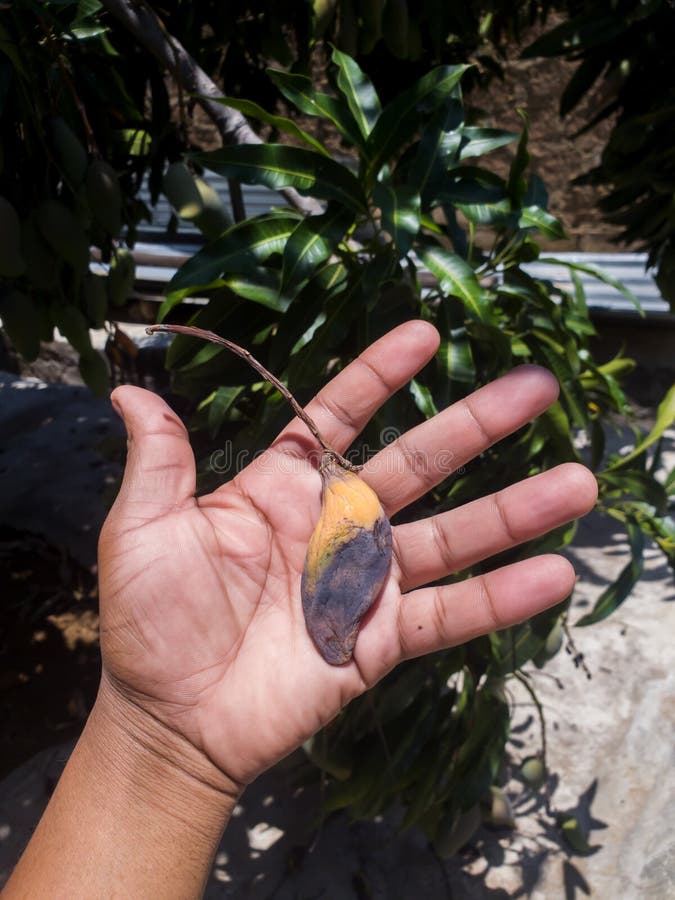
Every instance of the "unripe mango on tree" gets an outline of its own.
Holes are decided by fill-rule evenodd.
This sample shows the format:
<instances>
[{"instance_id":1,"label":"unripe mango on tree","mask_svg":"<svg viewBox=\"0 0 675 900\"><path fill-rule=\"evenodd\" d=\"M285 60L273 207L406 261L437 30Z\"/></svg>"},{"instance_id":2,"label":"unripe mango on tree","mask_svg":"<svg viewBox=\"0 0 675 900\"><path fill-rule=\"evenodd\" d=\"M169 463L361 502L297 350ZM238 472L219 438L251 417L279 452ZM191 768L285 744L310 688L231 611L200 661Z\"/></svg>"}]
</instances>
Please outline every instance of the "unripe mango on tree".
<instances>
[{"instance_id":1,"label":"unripe mango on tree","mask_svg":"<svg viewBox=\"0 0 675 900\"><path fill-rule=\"evenodd\" d=\"M121 225L122 199L117 172L104 160L99 159L93 161L87 170L86 185L89 206L95 222L108 234L115 237L120 233Z\"/></svg>"},{"instance_id":2,"label":"unripe mango on tree","mask_svg":"<svg viewBox=\"0 0 675 900\"><path fill-rule=\"evenodd\" d=\"M71 210L58 199L49 199L37 210L36 219L40 231L47 242L56 252L63 259L76 269L87 269L89 260L89 245L84 231Z\"/></svg>"},{"instance_id":3,"label":"unripe mango on tree","mask_svg":"<svg viewBox=\"0 0 675 900\"><path fill-rule=\"evenodd\" d=\"M63 118L57 117L52 120L51 125L52 140L60 170L66 178L71 188L76 188L83 183L87 170L87 151L73 131Z\"/></svg>"},{"instance_id":4,"label":"unripe mango on tree","mask_svg":"<svg viewBox=\"0 0 675 900\"><path fill-rule=\"evenodd\" d=\"M7 333L15 349L28 361L35 359L40 351L40 340L38 331L35 326L36 318L36 308L32 297L17 290L12 287L0 288L0 317L4 329Z\"/></svg>"},{"instance_id":5,"label":"unripe mango on tree","mask_svg":"<svg viewBox=\"0 0 675 900\"><path fill-rule=\"evenodd\" d=\"M26 274L32 285L40 290L51 291L56 287L58 272L58 258L43 238L35 223L34 216L22 222L21 233L21 245L27 268Z\"/></svg>"},{"instance_id":6,"label":"unripe mango on tree","mask_svg":"<svg viewBox=\"0 0 675 900\"><path fill-rule=\"evenodd\" d=\"M323 482L321 515L309 542L301 583L302 604L308 631L324 659L331 665L342 665L351 659L361 620L379 595L390 568L392 549L391 527L375 492L354 472L346 470L331 459L320 468Z\"/></svg>"},{"instance_id":7,"label":"unripe mango on tree","mask_svg":"<svg viewBox=\"0 0 675 900\"><path fill-rule=\"evenodd\" d=\"M132 254L127 248L117 248L111 264L107 282L109 300L111 305L120 306L127 302L132 291L135 279L135 262Z\"/></svg>"},{"instance_id":8,"label":"unripe mango on tree","mask_svg":"<svg viewBox=\"0 0 675 900\"><path fill-rule=\"evenodd\" d=\"M179 217L195 224L205 236L210 238L217 237L232 224L224 204L217 192L202 179L192 173L184 162L174 162L168 168L163 180L163 190Z\"/></svg>"}]
</instances>

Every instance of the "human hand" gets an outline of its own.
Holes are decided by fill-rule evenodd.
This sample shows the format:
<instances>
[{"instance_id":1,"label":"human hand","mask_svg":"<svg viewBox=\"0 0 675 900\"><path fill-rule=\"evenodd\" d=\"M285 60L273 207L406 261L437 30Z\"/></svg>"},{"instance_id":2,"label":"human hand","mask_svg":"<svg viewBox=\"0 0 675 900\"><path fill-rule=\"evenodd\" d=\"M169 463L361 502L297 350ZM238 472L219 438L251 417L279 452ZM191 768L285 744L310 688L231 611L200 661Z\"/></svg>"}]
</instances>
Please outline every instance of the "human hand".
<instances>
[{"instance_id":1,"label":"human hand","mask_svg":"<svg viewBox=\"0 0 675 900\"><path fill-rule=\"evenodd\" d=\"M575 574L566 559L552 555L533 558L448 587L419 587L587 513L596 499L595 479L583 466L567 464L452 511L394 529L394 559L379 599L362 624L352 662L337 668L324 662L307 633L300 603L300 581L307 544L320 511L320 479L316 467L318 445L301 422L295 418L263 455L214 493L195 499L195 463L184 426L160 398L137 387L119 387L112 396L129 433L129 453L122 487L101 534L99 547L103 684L109 695L184 739L239 789L331 720L345 704L378 681L401 660L450 646L520 621L563 599L572 589ZM455 469L541 413L557 396L557 382L548 371L530 366L518 368L388 445L367 463L360 475L373 487L390 517L446 477L449 456ZM428 361L437 348L438 334L425 322L408 322L374 344L320 392L307 408L327 441L342 453L377 409Z\"/></svg>"}]
</instances>

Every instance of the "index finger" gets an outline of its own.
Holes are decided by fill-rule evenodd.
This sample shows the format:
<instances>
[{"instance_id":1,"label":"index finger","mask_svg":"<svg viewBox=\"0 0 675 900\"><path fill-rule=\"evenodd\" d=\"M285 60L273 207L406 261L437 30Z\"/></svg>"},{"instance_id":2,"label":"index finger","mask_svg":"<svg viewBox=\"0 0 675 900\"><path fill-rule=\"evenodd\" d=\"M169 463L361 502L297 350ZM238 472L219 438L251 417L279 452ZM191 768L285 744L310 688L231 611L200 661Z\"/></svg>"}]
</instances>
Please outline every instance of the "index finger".
<instances>
[{"instance_id":1,"label":"index finger","mask_svg":"<svg viewBox=\"0 0 675 900\"><path fill-rule=\"evenodd\" d=\"M398 326L373 343L320 391L306 407L306 411L316 424L324 439L338 452L343 453L363 429L373 415L391 396L411 379L432 357L438 348L439 334L431 324L421 320L414 320ZM294 418L270 446L276 450L306 459L309 447L320 447L300 419Z\"/></svg>"}]
</instances>

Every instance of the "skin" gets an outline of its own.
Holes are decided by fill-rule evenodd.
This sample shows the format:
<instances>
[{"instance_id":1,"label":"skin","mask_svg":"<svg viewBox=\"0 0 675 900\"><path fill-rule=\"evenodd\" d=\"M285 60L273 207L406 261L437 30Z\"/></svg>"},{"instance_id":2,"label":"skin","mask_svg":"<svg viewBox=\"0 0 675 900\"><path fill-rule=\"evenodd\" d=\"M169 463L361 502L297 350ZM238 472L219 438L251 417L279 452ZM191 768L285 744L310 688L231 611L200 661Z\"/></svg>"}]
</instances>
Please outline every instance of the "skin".
<instances>
[{"instance_id":1,"label":"skin","mask_svg":"<svg viewBox=\"0 0 675 900\"><path fill-rule=\"evenodd\" d=\"M576 577L569 562L555 554L536 557L456 585L430 588L422 585L587 513L596 499L595 479L585 468L570 463L444 514L394 529L394 560L382 593L362 625L351 663L337 668L324 663L306 632L300 601L300 580L307 544L321 509L317 446L304 425L295 419L262 457L213 494L195 498L195 462L183 424L159 397L137 387L119 387L111 397L127 428L130 447L122 488L101 533L99 547L102 671L100 692L89 720L37 830L4 893L5 898L199 897L228 817L245 786L333 718L346 703L376 683L401 660L451 646L523 620L568 596ZM537 416L557 398L557 384L550 372L531 366L518 368L385 447L362 472L391 517L460 465ZM381 404L424 366L438 347L438 335L428 323L410 321L381 338L319 393L307 408L328 441L343 452Z\"/></svg>"}]
</instances>

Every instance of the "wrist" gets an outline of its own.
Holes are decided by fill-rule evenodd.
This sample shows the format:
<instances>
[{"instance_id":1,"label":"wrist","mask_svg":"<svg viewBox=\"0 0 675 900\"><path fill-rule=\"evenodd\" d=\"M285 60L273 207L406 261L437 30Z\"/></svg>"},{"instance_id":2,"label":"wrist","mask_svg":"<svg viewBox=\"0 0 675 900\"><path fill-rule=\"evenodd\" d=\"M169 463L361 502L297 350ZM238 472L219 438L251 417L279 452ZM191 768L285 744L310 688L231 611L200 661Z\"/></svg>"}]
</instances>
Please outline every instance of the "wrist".
<instances>
[{"instance_id":1,"label":"wrist","mask_svg":"<svg viewBox=\"0 0 675 900\"><path fill-rule=\"evenodd\" d=\"M99 770L100 777L114 780L122 804L141 804L142 809L150 807L157 816L168 815L176 822L204 832L204 838L211 838L215 831L222 831L243 789L218 768L208 757L184 737L120 692L104 673L102 677L98 695L83 736L85 747L92 756L92 765Z\"/></svg>"},{"instance_id":2,"label":"wrist","mask_svg":"<svg viewBox=\"0 0 675 900\"><path fill-rule=\"evenodd\" d=\"M36 830L5 889L7 897L67 897L76 899L102 896L161 897L165 900L185 900L202 896L212 859L241 790L186 739L141 709L112 686L104 674L95 706Z\"/></svg>"}]
</instances>

